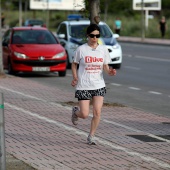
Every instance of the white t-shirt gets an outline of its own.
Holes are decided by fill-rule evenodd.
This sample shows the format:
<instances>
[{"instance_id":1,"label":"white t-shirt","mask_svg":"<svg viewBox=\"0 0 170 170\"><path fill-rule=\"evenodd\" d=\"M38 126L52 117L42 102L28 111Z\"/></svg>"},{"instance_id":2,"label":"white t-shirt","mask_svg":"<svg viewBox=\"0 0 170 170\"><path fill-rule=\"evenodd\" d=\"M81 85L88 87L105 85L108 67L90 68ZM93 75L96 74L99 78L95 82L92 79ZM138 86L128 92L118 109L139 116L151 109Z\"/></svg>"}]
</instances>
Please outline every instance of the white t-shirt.
<instances>
[{"instance_id":1,"label":"white t-shirt","mask_svg":"<svg viewBox=\"0 0 170 170\"><path fill-rule=\"evenodd\" d=\"M78 83L76 87L76 90L94 90L105 87L105 83L103 77L103 64L108 64L110 61L110 55L106 46L105 45L101 45L99 44L96 49L92 49L87 43L82 45L77 48L74 55L73 62L78 63L79 63L78 76Z\"/></svg>"}]
</instances>

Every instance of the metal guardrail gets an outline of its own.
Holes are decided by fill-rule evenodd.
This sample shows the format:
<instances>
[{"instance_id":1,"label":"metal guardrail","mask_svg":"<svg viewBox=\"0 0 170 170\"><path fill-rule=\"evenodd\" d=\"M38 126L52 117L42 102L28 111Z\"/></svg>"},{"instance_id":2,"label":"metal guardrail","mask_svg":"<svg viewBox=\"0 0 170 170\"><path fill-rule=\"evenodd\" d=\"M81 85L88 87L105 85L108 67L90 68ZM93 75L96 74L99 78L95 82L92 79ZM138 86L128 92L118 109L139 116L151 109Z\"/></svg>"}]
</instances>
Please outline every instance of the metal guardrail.
<instances>
[{"instance_id":1,"label":"metal guardrail","mask_svg":"<svg viewBox=\"0 0 170 170\"><path fill-rule=\"evenodd\" d=\"M0 93L0 170L6 170L6 159L5 144L5 127L4 112L4 100L3 93Z\"/></svg>"}]
</instances>

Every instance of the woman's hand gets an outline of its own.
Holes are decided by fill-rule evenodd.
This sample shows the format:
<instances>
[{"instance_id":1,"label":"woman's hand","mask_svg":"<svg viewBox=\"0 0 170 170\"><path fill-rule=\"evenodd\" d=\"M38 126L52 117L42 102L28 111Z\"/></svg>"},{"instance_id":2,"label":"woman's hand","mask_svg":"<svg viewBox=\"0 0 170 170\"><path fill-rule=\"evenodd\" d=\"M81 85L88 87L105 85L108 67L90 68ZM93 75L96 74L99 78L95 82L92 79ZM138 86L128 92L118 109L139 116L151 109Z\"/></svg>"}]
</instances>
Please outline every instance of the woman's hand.
<instances>
[{"instance_id":1,"label":"woman's hand","mask_svg":"<svg viewBox=\"0 0 170 170\"><path fill-rule=\"evenodd\" d=\"M76 86L78 81L77 72L77 63L73 62L72 63L72 68L71 66L72 70L73 80L72 80L71 84L74 88L75 84Z\"/></svg>"},{"instance_id":2,"label":"woman's hand","mask_svg":"<svg viewBox=\"0 0 170 170\"><path fill-rule=\"evenodd\" d=\"M72 86L74 87L76 84L77 86L78 78L73 78L72 82L71 83Z\"/></svg>"},{"instance_id":3,"label":"woman's hand","mask_svg":"<svg viewBox=\"0 0 170 170\"><path fill-rule=\"evenodd\" d=\"M116 74L116 70L111 67L110 68L108 64L105 64L104 66L103 64L103 68L105 72L111 76L117 75Z\"/></svg>"},{"instance_id":4,"label":"woman's hand","mask_svg":"<svg viewBox=\"0 0 170 170\"><path fill-rule=\"evenodd\" d=\"M116 74L116 69L110 68L109 67L109 72L107 73L111 76L117 75Z\"/></svg>"}]
</instances>

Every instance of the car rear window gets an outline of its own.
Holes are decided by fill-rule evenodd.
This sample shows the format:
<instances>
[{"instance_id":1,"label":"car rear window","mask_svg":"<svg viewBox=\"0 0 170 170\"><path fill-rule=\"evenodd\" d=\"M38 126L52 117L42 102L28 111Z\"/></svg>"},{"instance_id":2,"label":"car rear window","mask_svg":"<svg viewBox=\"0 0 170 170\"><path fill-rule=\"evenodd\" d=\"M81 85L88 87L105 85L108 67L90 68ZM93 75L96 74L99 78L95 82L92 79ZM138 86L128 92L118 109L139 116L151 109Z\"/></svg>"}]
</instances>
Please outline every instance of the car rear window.
<instances>
[{"instance_id":1,"label":"car rear window","mask_svg":"<svg viewBox=\"0 0 170 170\"><path fill-rule=\"evenodd\" d=\"M29 20L28 24L33 26L36 25L43 25L44 24L43 21L39 20Z\"/></svg>"}]
</instances>

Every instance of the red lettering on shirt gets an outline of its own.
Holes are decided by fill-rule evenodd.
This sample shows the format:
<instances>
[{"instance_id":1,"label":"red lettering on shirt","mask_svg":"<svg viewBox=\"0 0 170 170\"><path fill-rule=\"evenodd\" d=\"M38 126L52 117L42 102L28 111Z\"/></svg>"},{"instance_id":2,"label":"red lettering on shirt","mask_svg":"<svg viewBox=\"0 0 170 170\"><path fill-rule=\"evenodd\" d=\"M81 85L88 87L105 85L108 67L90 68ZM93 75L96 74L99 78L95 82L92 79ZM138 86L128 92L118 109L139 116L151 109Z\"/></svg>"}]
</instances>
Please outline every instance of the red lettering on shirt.
<instances>
[{"instance_id":1,"label":"red lettering on shirt","mask_svg":"<svg viewBox=\"0 0 170 170\"><path fill-rule=\"evenodd\" d=\"M103 62L103 58L92 57L90 56L86 56L85 59L85 63L89 63L98 62Z\"/></svg>"}]
</instances>

